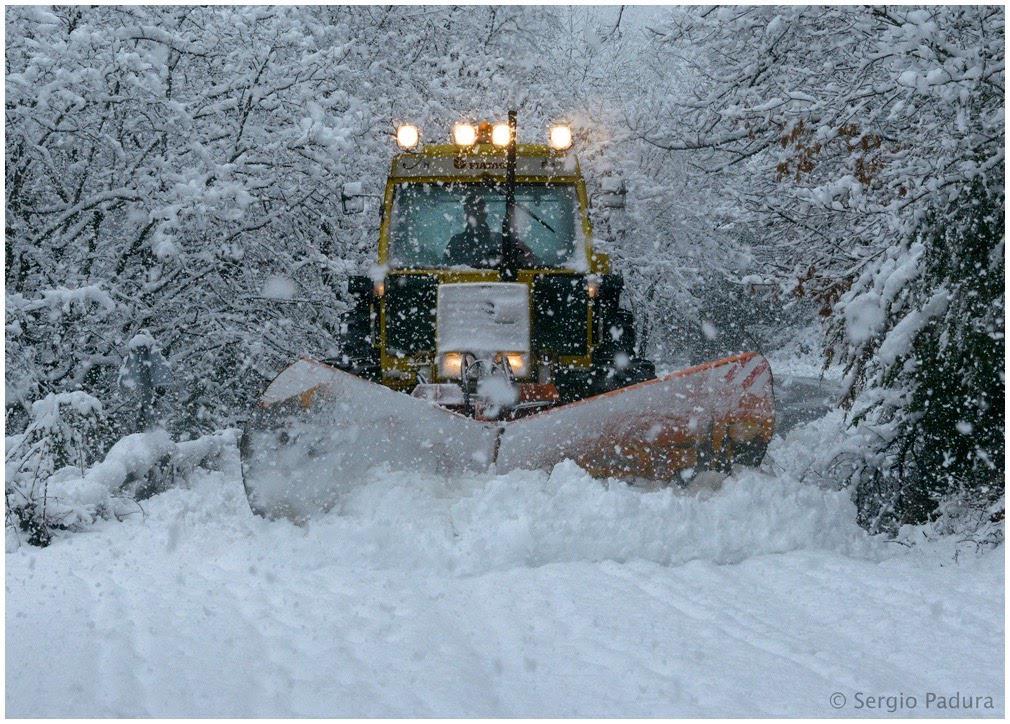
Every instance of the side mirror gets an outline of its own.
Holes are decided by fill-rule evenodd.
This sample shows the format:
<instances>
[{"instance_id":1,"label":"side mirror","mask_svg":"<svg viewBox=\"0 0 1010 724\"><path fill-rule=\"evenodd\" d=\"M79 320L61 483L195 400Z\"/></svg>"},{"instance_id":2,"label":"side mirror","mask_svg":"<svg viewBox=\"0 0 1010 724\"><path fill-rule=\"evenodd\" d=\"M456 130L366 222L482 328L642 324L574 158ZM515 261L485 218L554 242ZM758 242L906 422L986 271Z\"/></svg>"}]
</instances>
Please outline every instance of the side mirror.
<instances>
[{"instance_id":1,"label":"side mirror","mask_svg":"<svg viewBox=\"0 0 1010 724\"><path fill-rule=\"evenodd\" d=\"M343 184L341 195L341 206L343 214L347 215L350 214L363 213L365 206L365 196L362 182L350 182Z\"/></svg>"},{"instance_id":2,"label":"side mirror","mask_svg":"<svg viewBox=\"0 0 1010 724\"><path fill-rule=\"evenodd\" d=\"M620 209L625 209L626 186L624 180L619 177L606 177L601 180L601 189L597 198L599 205L605 208Z\"/></svg>"}]
</instances>

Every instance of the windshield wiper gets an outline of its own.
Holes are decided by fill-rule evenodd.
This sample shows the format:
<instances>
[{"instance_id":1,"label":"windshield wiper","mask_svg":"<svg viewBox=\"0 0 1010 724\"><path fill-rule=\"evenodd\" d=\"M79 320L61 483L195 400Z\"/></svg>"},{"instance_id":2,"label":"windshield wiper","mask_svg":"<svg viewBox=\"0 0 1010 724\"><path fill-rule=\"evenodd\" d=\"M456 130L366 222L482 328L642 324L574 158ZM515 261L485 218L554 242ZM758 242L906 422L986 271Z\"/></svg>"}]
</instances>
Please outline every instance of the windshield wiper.
<instances>
[{"instance_id":1,"label":"windshield wiper","mask_svg":"<svg viewBox=\"0 0 1010 724\"><path fill-rule=\"evenodd\" d=\"M547 229L553 234L556 234L556 230L526 206L517 200L514 202L517 207L521 209Z\"/></svg>"}]
</instances>

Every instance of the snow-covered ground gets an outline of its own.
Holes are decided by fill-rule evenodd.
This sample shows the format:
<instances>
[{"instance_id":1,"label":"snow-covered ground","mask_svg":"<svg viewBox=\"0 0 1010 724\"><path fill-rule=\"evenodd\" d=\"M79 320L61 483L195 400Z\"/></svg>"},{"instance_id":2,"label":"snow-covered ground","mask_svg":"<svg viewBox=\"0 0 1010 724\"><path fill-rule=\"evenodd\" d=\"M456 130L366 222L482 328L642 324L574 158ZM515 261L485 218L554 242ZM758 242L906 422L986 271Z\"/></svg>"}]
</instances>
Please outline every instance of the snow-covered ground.
<instances>
[{"instance_id":1,"label":"snow-covered ground","mask_svg":"<svg viewBox=\"0 0 1010 724\"><path fill-rule=\"evenodd\" d=\"M447 479L378 471L353 488L336 511L303 527L250 514L234 459L221 471L196 474L187 488L170 490L144 503L144 513L57 540L46 550L23 546L6 555L6 700L8 716L365 716L948 715L1001 715L1003 708L1003 551L984 553L950 542L909 547L870 538L856 524L849 496L801 480L809 456L840 418L829 416L776 439L763 471L739 471L720 485L646 491L593 479L570 463L552 471ZM992 697L992 709L944 710L930 696ZM905 697L868 706L869 696Z\"/></svg>"}]
</instances>

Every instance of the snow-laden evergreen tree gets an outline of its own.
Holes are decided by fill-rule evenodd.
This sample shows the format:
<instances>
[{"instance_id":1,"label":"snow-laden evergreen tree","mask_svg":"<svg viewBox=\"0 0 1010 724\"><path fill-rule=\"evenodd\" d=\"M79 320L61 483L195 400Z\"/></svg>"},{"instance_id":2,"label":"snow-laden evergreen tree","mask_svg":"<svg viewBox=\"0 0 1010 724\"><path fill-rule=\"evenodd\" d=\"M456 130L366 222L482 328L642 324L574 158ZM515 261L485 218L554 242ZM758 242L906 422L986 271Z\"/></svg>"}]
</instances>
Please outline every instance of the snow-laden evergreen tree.
<instances>
[{"instance_id":1,"label":"snow-laden evergreen tree","mask_svg":"<svg viewBox=\"0 0 1010 724\"><path fill-rule=\"evenodd\" d=\"M928 520L942 503L953 516L990 508L1001 501L1004 492L1005 434L1005 336L1005 286L1003 173L994 173L989 179L977 181L952 203L928 214L908 245L898 248L900 263L914 265L913 277L883 308L865 305L865 298L886 289L897 269L885 262L863 275L839 304L847 309L849 327L836 333L860 340L848 359L853 374L860 381L849 391L866 390L856 403L853 421L862 426L858 438L867 454L858 456L853 465L861 521L874 531Z\"/></svg>"}]
</instances>

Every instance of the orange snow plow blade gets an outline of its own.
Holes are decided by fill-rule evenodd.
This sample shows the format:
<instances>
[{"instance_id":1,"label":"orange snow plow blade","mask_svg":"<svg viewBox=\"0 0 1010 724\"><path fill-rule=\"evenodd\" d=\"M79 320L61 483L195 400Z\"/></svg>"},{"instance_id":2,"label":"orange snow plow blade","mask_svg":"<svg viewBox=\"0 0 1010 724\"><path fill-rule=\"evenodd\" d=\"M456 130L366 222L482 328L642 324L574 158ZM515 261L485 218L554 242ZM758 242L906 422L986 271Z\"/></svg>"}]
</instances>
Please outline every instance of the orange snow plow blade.
<instances>
[{"instance_id":1,"label":"orange snow plow blade","mask_svg":"<svg viewBox=\"0 0 1010 724\"><path fill-rule=\"evenodd\" d=\"M549 468L564 459L571 459L594 476L671 481L681 472L706 468L726 469L731 463L758 464L774 431L774 408L771 370L766 360L758 354L748 353L700 365L511 422L503 429L497 457L498 472L521 468Z\"/></svg>"},{"instance_id":2,"label":"orange snow plow blade","mask_svg":"<svg viewBox=\"0 0 1010 724\"><path fill-rule=\"evenodd\" d=\"M265 516L303 519L333 507L342 491L355 484L369 470L377 466L447 475L494 470L549 469L569 458L595 476L677 482L682 474L701 469L727 469L732 463L759 464L774 429L772 376L766 359L750 352L712 362L508 422L490 422L477 420L307 359L291 365L270 384L243 435L241 449L245 488L253 511Z\"/></svg>"}]
</instances>

